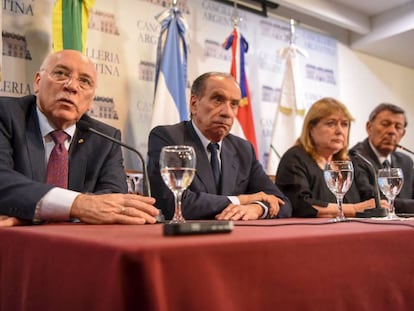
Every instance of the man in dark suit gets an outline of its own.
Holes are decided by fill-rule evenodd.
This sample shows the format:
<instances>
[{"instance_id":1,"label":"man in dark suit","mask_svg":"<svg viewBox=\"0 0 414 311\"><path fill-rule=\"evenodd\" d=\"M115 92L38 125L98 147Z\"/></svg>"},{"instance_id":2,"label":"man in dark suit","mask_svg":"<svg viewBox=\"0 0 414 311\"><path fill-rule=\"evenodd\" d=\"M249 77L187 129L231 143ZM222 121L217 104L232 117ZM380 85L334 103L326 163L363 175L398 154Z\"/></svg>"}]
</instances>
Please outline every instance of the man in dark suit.
<instances>
[{"instance_id":1,"label":"man in dark suit","mask_svg":"<svg viewBox=\"0 0 414 311\"><path fill-rule=\"evenodd\" d=\"M85 124L117 139L121 136L120 131L85 115L92 105L95 92L97 75L94 64L78 51L64 50L48 56L35 76L33 85L35 94L20 98L0 97L0 215L0 225L10 225L38 221L63 221L75 219L88 223L126 223L131 224L154 223L158 211L154 206L154 199L126 193L127 189L120 146L77 127L77 123L81 118ZM53 184L46 184L46 170L49 158L55 145L52 135L55 130L63 130L66 139L63 143L65 153L67 148L69 161L68 171L63 178L63 186L58 187ZM66 166L61 165L55 171L61 173Z\"/></svg>"},{"instance_id":2,"label":"man in dark suit","mask_svg":"<svg viewBox=\"0 0 414 311\"><path fill-rule=\"evenodd\" d=\"M252 144L245 140L229 133L237 113L241 96L240 88L232 76L224 73L210 72L202 75L195 80L192 87L190 101L191 120L168 126L160 126L153 129L149 135L148 150L149 159L148 168L153 194L156 199L156 206L162 209L166 219L172 219L174 212L174 200L172 192L165 185L160 174L159 158L162 147L169 145L190 145L194 147L197 161L195 177L188 189L184 192L182 204L184 219L196 219L243 220L276 217L290 217L292 208L288 199L267 176L257 159ZM216 152L219 159L219 172L218 183L215 182L214 173L209 160L215 155L211 152ZM218 143L218 151L208 151L210 143Z\"/></svg>"},{"instance_id":3,"label":"man in dark suit","mask_svg":"<svg viewBox=\"0 0 414 311\"><path fill-rule=\"evenodd\" d=\"M366 129L368 136L364 141L360 142L353 147L350 152L357 151L368 159L377 170L388 166L402 168L404 176L404 183L402 188L395 201L395 207L396 213L414 213L414 180L413 161L408 155L396 151L397 146L405 134L407 123L405 112L402 108L392 104L382 103L372 111L366 124ZM356 157L353 160L354 164L359 166L362 171L365 172L365 177L355 181L356 183L365 185L377 182L371 168L365 163ZM381 194L384 199L385 197Z\"/></svg>"}]
</instances>

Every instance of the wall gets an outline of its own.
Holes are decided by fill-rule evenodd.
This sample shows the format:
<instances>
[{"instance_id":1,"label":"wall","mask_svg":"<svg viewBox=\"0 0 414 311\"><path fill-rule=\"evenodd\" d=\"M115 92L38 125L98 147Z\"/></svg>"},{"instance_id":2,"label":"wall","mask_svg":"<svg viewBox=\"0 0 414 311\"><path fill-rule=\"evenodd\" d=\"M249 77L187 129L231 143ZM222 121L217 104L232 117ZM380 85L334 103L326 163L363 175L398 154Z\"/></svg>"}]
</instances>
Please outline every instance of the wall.
<instances>
[{"instance_id":1,"label":"wall","mask_svg":"<svg viewBox=\"0 0 414 311\"><path fill-rule=\"evenodd\" d=\"M343 102L349 106L351 112L355 118L355 122L352 126L351 139L351 145L365 138L366 134L365 129L365 124L368 118L370 111L378 104L382 102L388 102L399 105L404 108L407 114L408 122L407 132L401 143L408 148L414 150L414 107L413 103L414 97L414 70L355 51L343 44L339 42L338 47L340 98Z\"/></svg>"},{"instance_id":2,"label":"wall","mask_svg":"<svg viewBox=\"0 0 414 311\"><path fill-rule=\"evenodd\" d=\"M123 130L123 140L145 153L153 96L153 75L157 42L160 28L154 17L166 9L162 4L169 1L153 0L110 0L97 1L92 15L93 23L89 30L87 55L95 61L100 76L98 84L96 103L108 114L101 114L96 110L92 112L101 120ZM335 39L325 33L301 27L298 31L298 45L305 48L314 46L310 59L301 61L303 73L309 63L333 75L335 84L309 79L304 81L306 106L321 96L335 96L348 105L356 120L351 132L351 143L355 143L365 137L364 123L371 109L379 102L387 101L399 104L407 110L409 120L414 120L414 108L411 104L414 90L414 71L352 50L346 45L343 32ZM50 21L54 0L17 0L4 2L2 26L9 34L3 33L3 79L0 84L0 95L19 96L30 94L32 78L42 59L51 49L51 30ZM277 57L277 51L288 43L289 27L286 19L266 18L238 10L242 20L240 30L249 42L250 49L246 57L248 77L252 96L256 106L255 119L257 136L260 141L261 159L264 163L277 104L277 95L280 89L284 61ZM229 71L230 66L229 51L225 51L220 47L232 29L232 23L229 17L232 13L232 8L207 0L180 0L179 4L189 24L188 38L190 46L188 84L202 72L213 70ZM23 47L21 55L8 55L6 40L12 40L18 47ZM409 123L407 134L402 143L409 148L414 145L414 135L410 130L413 125ZM126 153L127 167L138 168L139 164L132 154Z\"/></svg>"}]
</instances>

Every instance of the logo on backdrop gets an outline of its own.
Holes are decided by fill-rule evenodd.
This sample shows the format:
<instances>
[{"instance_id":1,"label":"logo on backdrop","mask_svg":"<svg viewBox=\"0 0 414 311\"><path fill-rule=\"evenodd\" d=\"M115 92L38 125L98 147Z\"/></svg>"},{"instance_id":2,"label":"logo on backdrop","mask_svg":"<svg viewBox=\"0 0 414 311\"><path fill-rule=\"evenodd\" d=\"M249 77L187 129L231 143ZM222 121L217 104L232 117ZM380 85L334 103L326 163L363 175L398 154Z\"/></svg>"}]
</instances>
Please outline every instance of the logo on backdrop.
<instances>
[{"instance_id":1,"label":"logo on backdrop","mask_svg":"<svg viewBox=\"0 0 414 311\"><path fill-rule=\"evenodd\" d=\"M12 95L21 96L28 95L32 94L31 85L29 84L19 82L15 81L9 81L5 80L0 82L0 93L8 94L14 96Z\"/></svg>"},{"instance_id":2,"label":"logo on backdrop","mask_svg":"<svg viewBox=\"0 0 414 311\"><path fill-rule=\"evenodd\" d=\"M302 43L303 48L309 52L312 51L317 51L315 52L326 54L333 57L336 57L336 42L333 38L325 36L319 35L319 34L302 29L303 45Z\"/></svg>"},{"instance_id":3,"label":"logo on backdrop","mask_svg":"<svg viewBox=\"0 0 414 311\"><path fill-rule=\"evenodd\" d=\"M261 20L259 24L260 30L260 34L264 36L265 37L269 37L273 39L276 39L280 41L287 41L289 37L290 29L289 27L285 26L266 20Z\"/></svg>"},{"instance_id":4,"label":"logo on backdrop","mask_svg":"<svg viewBox=\"0 0 414 311\"><path fill-rule=\"evenodd\" d=\"M35 0L25 1L20 1L16 0L12 1L8 1L4 0L2 3L3 14L12 15L24 15L33 16L34 14L32 4Z\"/></svg>"},{"instance_id":5,"label":"logo on backdrop","mask_svg":"<svg viewBox=\"0 0 414 311\"><path fill-rule=\"evenodd\" d=\"M189 8L187 4L187 0L180 0L182 1L177 1L176 7L183 13L189 13ZM164 7L168 7L170 6L172 1L158 0L145 0L145 2L146 2L160 6Z\"/></svg>"},{"instance_id":6,"label":"logo on backdrop","mask_svg":"<svg viewBox=\"0 0 414 311\"><path fill-rule=\"evenodd\" d=\"M138 32L138 43L142 44L146 44L151 46L156 46L158 42L159 33L160 33L161 26L153 17L151 21L147 20L137 20L136 24Z\"/></svg>"},{"instance_id":7,"label":"logo on backdrop","mask_svg":"<svg viewBox=\"0 0 414 311\"><path fill-rule=\"evenodd\" d=\"M232 51L223 49L222 45L216 41L210 39L206 39L204 42L204 56L213 58L225 61L231 61L231 52Z\"/></svg>"},{"instance_id":8,"label":"logo on backdrop","mask_svg":"<svg viewBox=\"0 0 414 311\"><path fill-rule=\"evenodd\" d=\"M115 111L115 106L114 99L110 97L96 96L95 95L92 108L89 112L88 115L99 118L118 120L119 119L116 109Z\"/></svg>"},{"instance_id":9,"label":"logo on backdrop","mask_svg":"<svg viewBox=\"0 0 414 311\"><path fill-rule=\"evenodd\" d=\"M213 1L202 1L203 15L203 20L211 22L218 25L227 26L231 29L233 28L233 22L230 16L232 16L234 8L230 6L225 6ZM239 30L242 32L246 32L248 30L249 22L249 17L243 11L239 10L238 13L243 22L238 25Z\"/></svg>"},{"instance_id":10,"label":"logo on backdrop","mask_svg":"<svg viewBox=\"0 0 414 311\"><path fill-rule=\"evenodd\" d=\"M119 69L120 59L118 54L110 51L92 48L86 48L85 54L94 61L95 66L98 73L98 75L105 75L119 77Z\"/></svg>"},{"instance_id":11,"label":"logo on backdrop","mask_svg":"<svg viewBox=\"0 0 414 311\"><path fill-rule=\"evenodd\" d=\"M332 69L319 67L315 66L311 64L307 64L306 67L306 78L311 80L315 80L321 82L336 85L334 74Z\"/></svg>"},{"instance_id":12,"label":"logo on backdrop","mask_svg":"<svg viewBox=\"0 0 414 311\"><path fill-rule=\"evenodd\" d=\"M100 32L114 35L118 36L120 35L119 30L116 24L115 15L111 13L101 11L92 9L89 14L89 17L88 28L96 30Z\"/></svg>"},{"instance_id":13,"label":"logo on backdrop","mask_svg":"<svg viewBox=\"0 0 414 311\"><path fill-rule=\"evenodd\" d=\"M269 86L263 85L262 86L262 101L273 103L277 104L278 103L281 90L281 88L277 88Z\"/></svg>"},{"instance_id":14,"label":"logo on backdrop","mask_svg":"<svg viewBox=\"0 0 414 311\"><path fill-rule=\"evenodd\" d=\"M32 60L30 51L27 47L27 41L25 36L5 31L2 32L3 55L8 56L30 60Z\"/></svg>"}]
</instances>

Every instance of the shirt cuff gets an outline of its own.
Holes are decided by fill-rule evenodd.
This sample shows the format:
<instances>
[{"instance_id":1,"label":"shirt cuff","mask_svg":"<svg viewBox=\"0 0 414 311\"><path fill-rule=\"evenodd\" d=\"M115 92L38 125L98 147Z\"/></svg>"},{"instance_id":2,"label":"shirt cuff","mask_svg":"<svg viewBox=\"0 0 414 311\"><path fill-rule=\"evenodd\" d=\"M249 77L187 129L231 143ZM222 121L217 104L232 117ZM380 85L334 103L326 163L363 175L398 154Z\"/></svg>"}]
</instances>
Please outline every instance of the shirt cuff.
<instances>
[{"instance_id":1,"label":"shirt cuff","mask_svg":"<svg viewBox=\"0 0 414 311\"><path fill-rule=\"evenodd\" d=\"M252 203L259 204L263 209L263 213L260 218L260 219L264 219L268 217L269 210L268 206L264 203L260 201L254 201L250 203Z\"/></svg>"},{"instance_id":2,"label":"shirt cuff","mask_svg":"<svg viewBox=\"0 0 414 311\"><path fill-rule=\"evenodd\" d=\"M240 205L240 201L238 197L236 196L228 196L228 198L231 202L232 204L236 205Z\"/></svg>"},{"instance_id":3,"label":"shirt cuff","mask_svg":"<svg viewBox=\"0 0 414 311\"><path fill-rule=\"evenodd\" d=\"M70 219L70 210L73 203L75 199L80 193L71 190L55 187L45 194L36 205L35 214L33 221L35 222L44 221L66 221Z\"/></svg>"}]
</instances>

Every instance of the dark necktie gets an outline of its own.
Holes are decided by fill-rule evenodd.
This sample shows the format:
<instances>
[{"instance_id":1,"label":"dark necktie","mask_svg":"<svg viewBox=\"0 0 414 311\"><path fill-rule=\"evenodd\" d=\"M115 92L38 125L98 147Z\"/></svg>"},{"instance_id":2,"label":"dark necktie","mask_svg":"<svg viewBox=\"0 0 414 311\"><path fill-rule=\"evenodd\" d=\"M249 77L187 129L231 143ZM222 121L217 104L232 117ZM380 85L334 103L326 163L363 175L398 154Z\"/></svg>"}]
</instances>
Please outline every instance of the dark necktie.
<instances>
[{"instance_id":1,"label":"dark necktie","mask_svg":"<svg viewBox=\"0 0 414 311\"><path fill-rule=\"evenodd\" d=\"M382 164L383 168L391 168L391 166L390 162L386 159L387 160L384 160Z\"/></svg>"},{"instance_id":2,"label":"dark necktie","mask_svg":"<svg viewBox=\"0 0 414 311\"><path fill-rule=\"evenodd\" d=\"M51 152L48 163L46 175L46 183L59 187L63 188L67 188L68 182L68 152L64 144L64 143L68 136L64 131L55 131L50 133L55 145Z\"/></svg>"},{"instance_id":3,"label":"dark necktie","mask_svg":"<svg viewBox=\"0 0 414 311\"><path fill-rule=\"evenodd\" d=\"M211 157L210 162L215 182L217 191L219 191L220 187L220 167L217 150L218 151L219 149L219 144L215 143L209 143L207 147L211 154Z\"/></svg>"}]
</instances>

